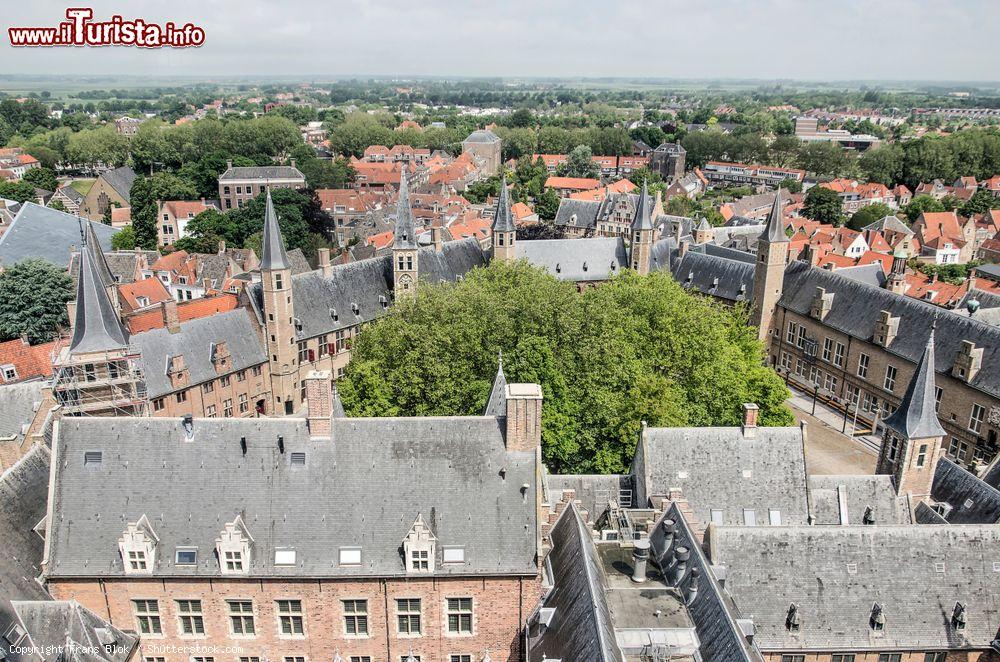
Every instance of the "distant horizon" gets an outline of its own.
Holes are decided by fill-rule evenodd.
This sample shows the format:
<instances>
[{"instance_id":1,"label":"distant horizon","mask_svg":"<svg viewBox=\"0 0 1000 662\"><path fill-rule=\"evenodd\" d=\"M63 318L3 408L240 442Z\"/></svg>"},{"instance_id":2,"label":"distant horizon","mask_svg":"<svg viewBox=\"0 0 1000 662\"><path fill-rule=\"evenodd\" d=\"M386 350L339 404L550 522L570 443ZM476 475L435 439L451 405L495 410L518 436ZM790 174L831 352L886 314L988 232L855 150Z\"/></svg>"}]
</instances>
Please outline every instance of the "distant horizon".
<instances>
[{"instance_id":1,"label":"distant horizon","mask_svg":"<svg viewBox=\"0 0 1000 662\"><path fill-rule=\"evenodd\" d=\"M235 0L175 0L168 5L148 0L91 0L95 22L116 15L158 23L192 24L205 31L204 45L197 48L74 47L18 48L10 45L7 28L56 26L65 19L66 2L39 1L6 6L0 45L0 63L11 74L37 75L178 77L383 78L506 79L616 81L816 82L830 85L895 83L979 86L997 84L1000 46L994 31L1000 23L1000 3L978 0L943 5L926 0L850 0L836 5L810 0L718 0L710 4L660 0L637 3L602 3L595 0L551 0L546 3L512 0L502 5L481 0L433 0L418 7L400 0L290 0L281 4Z\"/></svg>"}]
</instances>

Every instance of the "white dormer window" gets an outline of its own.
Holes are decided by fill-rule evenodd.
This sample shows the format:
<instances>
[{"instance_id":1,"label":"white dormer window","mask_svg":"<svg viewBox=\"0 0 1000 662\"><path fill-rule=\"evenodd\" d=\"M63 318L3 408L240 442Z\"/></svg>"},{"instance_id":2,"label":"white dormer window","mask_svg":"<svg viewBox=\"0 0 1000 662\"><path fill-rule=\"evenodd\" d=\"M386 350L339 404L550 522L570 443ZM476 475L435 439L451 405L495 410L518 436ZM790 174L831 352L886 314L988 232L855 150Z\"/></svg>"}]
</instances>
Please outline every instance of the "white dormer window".
<instances>
[{"instance_id":1,"label":"white dormer window","mask_svg":"<svg viewBox=\"0 0 1000 662\"><path fill-rule=\"evenodd\" d=\"M137 522L128 525L122 537L119 541L119 548L123 561L124 570L128 574L147 574L152 572L154 566L156 545L159 541L146 516L142 515Z\"/></svg>"},{"instance_id":2,"label":"white dormer window","mask_svg":"<svg viewBox=\"0 0 1000 662\"><path fill-rule=\"evenodd\" d=\"M403 542L406 571L415 573L428 572L433 572L435 564L436 538L431 530L422 520L422 515L418 514L414 523Z\"/></svg>"},{"instance_id":3,"label":"white dormer window","mask_svg":"<svg viewBox=\"0 0 1000 662\"><path fill-rule=\"evenodd\" d=\"M249 570L250 551L254 541L242 520L242 516L237 516L236 520L227 524L216 543L216 548L222 574L247 574Z\"/></svg>"}]
</instances>

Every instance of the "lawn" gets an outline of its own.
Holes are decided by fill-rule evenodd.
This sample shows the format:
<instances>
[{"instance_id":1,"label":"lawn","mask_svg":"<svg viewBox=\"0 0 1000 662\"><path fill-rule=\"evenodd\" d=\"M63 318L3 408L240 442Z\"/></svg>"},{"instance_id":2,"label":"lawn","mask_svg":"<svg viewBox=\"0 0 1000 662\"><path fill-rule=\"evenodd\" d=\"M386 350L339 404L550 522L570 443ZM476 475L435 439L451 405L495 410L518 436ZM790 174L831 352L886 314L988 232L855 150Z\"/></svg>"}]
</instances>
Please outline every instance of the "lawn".
<instances>
[{"instance_id":1,"label":"lawn","mask_svg":"<svg viewBox=\"0 0 1000 662\"><path fill-rule=\"evenodd\" d=\"M75 189L82 195L86 196L96 180L94 179L79 179L71 182L71 186Z\"/></svg>"}]
</instances>

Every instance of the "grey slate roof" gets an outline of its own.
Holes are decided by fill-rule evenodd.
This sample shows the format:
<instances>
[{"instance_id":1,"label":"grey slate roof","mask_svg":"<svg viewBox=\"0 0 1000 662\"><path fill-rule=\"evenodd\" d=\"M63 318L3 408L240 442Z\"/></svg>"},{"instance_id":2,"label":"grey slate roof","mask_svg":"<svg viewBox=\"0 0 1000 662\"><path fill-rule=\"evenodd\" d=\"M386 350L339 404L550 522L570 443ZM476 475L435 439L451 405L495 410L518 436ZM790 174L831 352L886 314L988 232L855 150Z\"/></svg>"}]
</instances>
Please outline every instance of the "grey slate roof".
<instances>
[{"instance_id":1,"label":"grey slate roof","mask_svg":"<svg viewBox=\"0 0 1000 662\"><path fill-rule=\"evenodd\" d=\"M507 413L506 408L506 393L507 381L503 369L501 356L498 360L498 368L487 402L484 413L485 416L505 417Z\"/></svg>"},{"instance_id":2,"label":"grey slate roof","mask_svg":"<svg viewBox=\"0 0 1000 662\"><path fill-rule=\"evenodd\" d=\"M701 643L699 650L703 662L719 662L762 661L759 651L749 644L735 621L736 616L730 608L729 600L715 576L699 542L692 533L690 527L677 503L673 503L668 510L657 522L650 534L651 556L662 571L668 567L673 550L678 546L683 546L690 550L687 575L689 581L692 569L697 568L700 574L697 593L688 610ZM675 523L675 533L672 540L668 539L662 522L668 519Z\"/></svg>"},{"instance_id":3,"label":"grey slate roof","mask_svg":"<svg viewBox=\"0 0 1000 662\"><path fill-rule=\"evenodd\" d=\"M535 453L507 451L500 422L492 417L361 418L333 419L332 441L311 441L305 420L296 418L196 419L190 441L179 418L62 418L53 448L58 455L49 522L50 576L118 577L124 573L117 542L128 524L146 515L159 540L153 576L221 576L214 545L224 525L240 515L253 540L249 570L251 577L406 576L399 547L419 513L438 540L436 575L536 575ZM176 546L198 547L198 565L178 566L173 563ZM339 566L339 547L362 547L362 566ZM465 563L441 564L443 546L465 546ZM275 548L293 548L297 563L290 567L273 565ZM85 451L102 451L101 467L84 466ZM306 453L305 466L290 463L292 453ZM246 438L246 456L241 452L240 438ZM282 437L286 453L279 452L278 437Z\"/></svg>"},{"instance_id":4,"label":"grey slate roof","mask_svg":"<svg viewBox=\"0 0 1000 662\"><path fill-rule=\"evenodd\" d=\"M803 450L803 436L800 427L758 427L753 437L745 437L740 427L648 428L639 443L631 470L636 480L637 506L642 506L654 495L668 495L671 488L680 488L698 520L704 524L711 522L711 510L722 510L723 523L743 525L745 509L754 510L758 525L767 524L770 509L779 510L782 525L808 523L806 471Z\"/></svg>"},{"instance_id":5,"label":"grey slate roof","mask_svg":"<svg viewBox=\"0 0 1000 662\"><path fill-rule=\"evenodd\" d=\"M293 276L298 274L305 273L313 270L301 248L295 248L287 251L287 255L291 272Z\"/></svg>"},{"instance_id":6,"label":"grey slate roof","mask_svg":"<svg viewBox=\"0 0 1000 662\"><path fill-rule=\"evenodd\" d=\"M23 438L23 431L25 426L31 423L38 406L42 400L42 396L46 383L42 381L31 381L0 386L0 440L13 438L18 444Z\"/></svg>"},{"instance_id":7,"label":"grey slate roof","mask_svg":"<svg viewBox=\"0 0 1000 662\"><path fill-rule=\"evenodd\" d=\"M774 202L770 211L762 237L766 238L769 243L788 243L790 240L785 233L785 227L783 215L783 192L780 187L774 197Z\"/></svg>"},{"instance_id":8,"label":"grey slate roof","mask_svg":"<svg viewBox=\"0 0 1000 662\"><path fill-rule=\"evenodd\" d=\"M614 237L595 237L597 238L540 240L516 242L516 257L527 261L534 266L542 268L558 279L578 282L608 280L628 266L628 255L623 239Z\"/></svg>"},{"instance_id":9,"label":"grey slate roof","mask_svg":"<svg viewBox=\"0 0 1000 662\"><path fill-rule=\"evenodd\" d=\"M31 646L37 650L75 647L75 652L65 657L50 655L12 656L11 660L54 660L67 659L79 662L94 662L102 660L110 662L124 662L131 658L140 639L135 633L127 633L115 627L75 601L48 601L16 601L13 605L18 619L28 634ZM110 653L105 646L113 646Z\"/></svg>"},{"instance_id":10,"label":"grey slate roof","mask_svg":"<svg viewBox=\"0 0 1000 662\"><path fill-rule=\"evenodd\" d=\"M810 503L814 525L863 524L868 513L875 525L910 523L908 508L904 498L897 497L890 475L817 475L808 476Z\"/></svg>"},{"instance_id":11,"label":"grey slate roof","mask_svg":"<svg viewBox=\"0 0 1000 662\"><path fill-rule=\"evenodd\" d=\"M130 284L136 281L137 266L140 258L144 257L147 264L151 265L162 256L156 251L130 251L115 251L103 253L104 260L112 277L113 282L117 284ZM79 255L77 251L70 259L68 270L75 288L79 273Z\"/></svg>"},{"instance_id":12,"label":"grey slate roof","mask_svg":"<svg viewBox=\"0 0 1000 662\"><path fill-rule=\"evenodd\" d=\"M492 228L492 232L511 232L516 231L516 226L514 222L505 174L502 179L500 192L493 221Z\"/></svg>"},{"instance_id":13,"label":"grey slate roof","mask_svg":"<svg viewBox=\"0 0 1000 662\"><path fill-rule=\"evenodd\" d=\"M44 259L64 268L70 263L71 247L82 247L81 226L88 224L92 226L104 250L111 251L111 238L119 230L102 224L28 202L21 207L7 231L0 238L0 266L8 267L24 259L35 258Z\"/></svg>"},{"instance_id":14,"label":"grey slate roof","mask_svg":"<svg viewBox=\"0 0 1000 662\"><path fill-rule=\"evenodd\" d=\"M1 637L15 617L11 603L15 600L47 600L49 596L35 579L41 574L40 564L42 560L44 541L33 529L45 517L50 465L50 452L47 446L38 444L0 476L0 539L0 657L7 653L7 642Z\"/></svg>"},{"instance_id":15,"label":"grey slate roof","mask_svg":"<svg viewBox=\"0 0 1000 662\"><path fill-rule=\"evenodd\" d=\"M564 197L560 202L554 222L557 227L566 227L591 228L596 227L596 220L601 205L600 201L576 200Z\"/></svg>"},{"instance_id":16,"label":"grey slate roof","mask_svg":"<svg viewBox=\"0 0 1000 662\"><path fill-rule=\"evenodd\" d=\"M931 495L934 501L948 504L950 508L944 518L949 524L992 524L1000 522L1000 490L975 476L946 457L942 457L937 464L931 491Z\"/></svg>"},{"instance_id":17,"label":"grey slate roof","mask_svg":"<svg viewBox=\"0 0 1000 662\"><path fill-rule=\"evenodd\" d=\"M630 503L622 503L619 492L626 491L631 495L633 491L633 481L631 475L609 474L568 474L564 475L549 474L545 478L551 501L558 501L565 490L575 490L575 500L580 502L581 507L589 513L591 521L597 521L608 506L610 500L614 500L624 507L632 507Z\"/></svg>"},{"instance_id":18,"label":"grey slate roof","mask_svg":"<svg viewBox=\"0 0 1000 662\"><path fill-rule=\"evenodd\" d=\"M847 267L837 269L839 275L868 284L875 287L883 287L886 281L886 277L879 262L866 265Z\"/></svg>"},{"instance_id":19,"label":"grey slate roof","mask_svg":"<svg viewBox=\"0 0 1000 662\"><path fill-rule=\"evenodd\" d=\"M924 350L934 317L938 313L935 347L936 369L943 373L950 371L960 351L962 340L968 340L985 349L981 368L969 385L995 398L1000 397L1000 328L955 313L928 303L843 277L834 272L812 267L801 261L793 261L786 268L784 286L779 306L808 316L816 288L821 287L834 296L830 310L824 319L824 325L853 337L867 341L872 340L881 310L887 310L900 320L896 337L888 347L888 351L914 364L918 362Z\"/></svg>"},{"instance_id":20,"label":"grey slate roof","mask_svg":"<svg viewBox=\"0 0 1000 662\"><path fill-rule=\"evenodd\" d=\"M130 194L132 186L137 175L131 167L127 166L123 166L118 168L104 172L100 176L126 201L130 201Z\"/></svg>"},{"instance_id":21,"label":"grey slate roof","mask_svg":"<svg viewBox=\"0 0 1000 662\"><path fill-rule=\"evenodd\" d=\"M473 131L463 142L480 143L492 143L500 140L500 138L493 132L487 129Z\"/></svg>"},{"instance_id":22,"label":"grey slate roof","mask_svg":"<svg viewBox=\"0 0 1000 662\"><path fill-rule=\"evenodd\" d=\"M894 232L906 234L911 236L915 234L913 230L894 215L888 215L863 228L863 231L879 231L890 230Z\"/></svg>"},{"instance_id":23,"label":"grey slate roof","mask_svg":"<svg viewBox=\"0 0 1000 662\"><path fill-rule=\"evenodd\" d=\"M103 253L91 250L85 246L80 254L80 272L77 284L75 319L70 347L70 353L100 352L121 349L128 345L128 333L121 323L116 310L108 296L106 279L111 278L103 261Z\"/></svg>"},{"instance_id":24,"label":"grey slate roof","mask_svg":"<svg viewBox=\"0 0 1000 662\"><path fill-rule=\"evenodd\" d=\"M1000 596L997 592L994 567L1000 545L1000 528L993 526L886 526L804 527L721 527L711 533L712 562L727 567L726 587L744 617L752 617L756 628L756 644L763 650L806 649L853 652L876 647L890 652L904 649L989 648L1000 626ZM957 633L949 623L957 600L967 608L967 628ZM874 602L883 606L885 629L877 636L868 625ZM785 625L790 603L797 605L801 630L792 633Z\"/></svg>"},{"instance_id":25,"label":"grey slate roof","mask_svg":"<svg viewBox=\"0 0 1000 662\"><path fill-rule=\"evenodd\" d=\"M632 231L643 230L652 230L653 226L651 218L651 209L652 201L649 197L646 181L644 179L641 193L637 202L635 214L631 227Z\"/></svg>"},{"instance_id":26,"label":"grey slate roof","mask_svg":"<svg viewBox=\"0 0 1000 662\"><path fill-rule=\"evenodd\" d=\"M932 437L942 437L946 434L938 419L936 411L934 345L935 333L932 326L923 354L909 383L899 406L883 421L884 425L909 439L916 439Z\"/></svg>"},{"instance_id":27,"label":"grey slate roof","mask_svg":"<svg viewBox=\"0 0 1000 662\"><path fill-rule=\"evenodd\" d=\"M736 260L691 249L674 264L673 271L674 278L683 288L722 299L730 302L745 301L752 301L753 289L754 264L743 260ZM714 248L712 252L725 249Z\"/></svg>"},{"instance_id":28,"label":"grey slate roof","mask_svg":"<svg viewBox=\"0 0 1000 662\"><path fill-rule=\"evenodd\" d=\"M399 248L412 249L417 247L416 226L411 208L406 167L401 169L399 194L397 201L393 241L393 248Z\"/></svg>"},{"instance_id":29,"label":"grey slate roof","mask_svg":"<svg viewBox=\"0 0 1000 662\"><path fill-rule=\"evenodd\" d=\"M231 356L232 371L242 370L267 361L267 353L246 309L238 308L233 310L180 323L180 330L172 335L167 328L157 328L132 336L130 344L139 350L148 394L152 399L174 391L166 372L169 359L182 355L189 375L188 384L193 385L218 377L211 359L214 345L224 341Z\"/></svg>"},{"instance_id":30,"label":"grey slate roof","mask_svg":"<svg viewBox=\"0 0 1000 662\"><path fill-rule=\"evenodd\" d=\"M555 610L551 623L531 644L529 662L540 662L545 659L576 660L591 662L624 662L624 657L616 642L614 625L605 593L604 570L587 527L572 502L562 513L551 531L552 549L547 558L547 564L551 569L552 588L542 601L543 607Z\"/></svg>"},{"instance_id":31,"label":"grey slate roof","mask_svg":"<svg viewBox=\"0 0 1000 662\"><path fill-rule=\"evenodd\" d=\"M304 180L304 175L296 168L289 166L255 166L251 167L233 167L229 168L219 176L219 181L228 180L240 180L295 179Z\"/></svg>"},{"instance_id":32,"label":"grey slate roof","mask_svg":"<svg viewBox=\"0 0 1000 662\"><path fill-rule=\"evenodd\" d=\"M284 244L273 203L270 188L268 188L266 194L266 205L263 229L262 244L262 253L259 267L261 271L290 269L290 265Z\"/></svg>"},{"instance_id":33,"label":"grey slate roof","mask_svg":"<svg viewBox=\"0 0 1000 662\"><path fill-rule=\"evenodd\" d=\"M72 186L67 184L67 185L59 187L56 192L65 196L77 204L83 203L84 195Z\"/></svg>"}]
</instances>

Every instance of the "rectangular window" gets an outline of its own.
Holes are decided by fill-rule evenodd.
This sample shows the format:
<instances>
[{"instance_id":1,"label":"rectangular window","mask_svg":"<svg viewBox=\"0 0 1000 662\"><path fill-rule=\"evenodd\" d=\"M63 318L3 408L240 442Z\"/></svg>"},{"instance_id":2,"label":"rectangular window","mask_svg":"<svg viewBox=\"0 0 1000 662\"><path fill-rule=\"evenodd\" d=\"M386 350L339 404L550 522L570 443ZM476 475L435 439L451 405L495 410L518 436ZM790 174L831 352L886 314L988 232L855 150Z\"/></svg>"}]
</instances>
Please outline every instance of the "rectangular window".
<instances>
[{"instance_id":1,"label":"rectangular window","mask_svg":"<svg viewBox=\"0 0 1000 662\"><path fill-rule=\"evenodd\" d=\"M329 345L327 339L327 335L322 335L318 337L318 347L319 351L318 354L321 358L329 354Z\"/></svg>"},{"instance_id":2,"label":"rectangular window","mask_svg":"<svg viewBox=\"0 0 1000 662\"><path fill-rule=\"evenodd\" d=\"M805 326L799 326L797 338L796 342L796 346L801 349L805 347L806 341L806 330Z\"/></svg>"},{"instance_id":3,"label":"rectangular window","mask_svg":"<svg viewBox=\"0 0 1000 662\"><path fill-rule=\"evenodd\" d=\"M831 662L855 662L855 654L833 654L832 657Z\"/></svg>"},{"instance_id":4,"label":"rectangular window","mask_svg":"<svg viewBox=\"0 0 1000 662\"><path fill-rule=\"evenodd\" d=\"M889 365L886 369L885 377L884 382L884 386L885 390L892 392L895 384L897 371L894 366Z\"/></svg>"},{"instance_id":5,"label":"rectangular window","mask_svg":"<svg viewBox=\"0 0 1000 662\"><path fill-rule=\"evenodd\" d=\"M153 407L154 411L160 411L164 409L164 398L159 398L154 400L153 401Z\"/></svg>"},{"instance_id":6,"label":"rectangular window","mask_svg":"<svg viewBox=\"0 0 1000 662\"><path fill-rule=\"evenodd\" d=\"M449 662L472 662L472 656L468 654L451 654L449 658Z\"/></svg>"},{"instance_id":7,"label":"rectangular window","mask_svg":"<svg viewBox=\"0 0 1000 662\"><path fill-rule=\"evenodd\" d=\"M794 343L795 337L795 330L796 324L793 322L788 322L786 337L786 341L790 344Z\"/></svg>"},{"instance_id":8,"label":"rectangular window","mask_svg":"<svg viewBox=\"0 0 1000 662\"><path fill-rule=\"evenodd\" d=\"M969 430L977 434L980 433L983 420L985 416L985 408L978 404L973 404L970 417Z\"/></svg>"},{"instance_id":9,"label":"rectangular window","mask_svg":"<svg viewBox=\"0 0 1000 662\"><path fill-rule=\"evenodd\" d=\"M791 355L787 352L781 352L781 366L783 370L790 371L792 364L792 359Z\"/></svg>"},{"instance_id":10,"label":"rectangular window","mask_svg":"<svg viewBox=\"0 0 1000 662\"><path fill-rule=\"evenodd\" d=\"M870 358L867 354L861 353L859 357L858 369L857 370L857 375L863 379L867 377L870 360Z\"/></svg>"},{"instance_id":11,"label":"rectangular window","mask_svg":"<svg viewBox=\"0 0 1000 662\"><path fill-rule=\"evenodd\" d=\"M429 570L429 555L427 550L415 550L411 552L411 569L415 571L425 571Z\"/></svg>"},{"instance_id":12,"label":"rectangular window","mask_svg":"<svg viewBox=\"0 0 1000 662\"><path fill-rule=\"evenodd\" d=\"M772 526L781 526L781 519L780 510L776 509L769 509L769 524Z\"/></svg>"},{"instance_id":13,"label":"rectangular window","mask_svg":"<svg viewBox=\"0 0 1000 662\"><path fill-rule=\"evenodd\" d=\"M805 655L782 655L781 662L805 662Z\"/></svg>"},{"instance_id":14,"label":"rectangular window","mask_svg":"<svg viewBox=\"0 0 1000 662\"><path fill-rule=\"evenodd\" d=\"M249 408L248 402L248 398L247 394L239 394L239 412L244 413L248 412Z\"/></svg>"},{"instance_id":15,"label":"rectangular window","mask_svg":"<svg viewBox=\"0 0 1000 662\"><path fill-rule=\"evenodd\" d=\"M350 662L372 662L372 661L370 656L350 656Z\"/></svg>"},{"instance_id":16,"label":"rectangular window","mask_svg":"<svg viewBox=\"0 0 1000 662\"><path fill-rule=\"evenodd\" d=\"M845 345L839 342L836 343L834 358L834 364L840 368L843 364L845 353Z\"/></svg>"},{"instance_id":17,"label":"rectangular window","mask_svg":"<svg viewBox=\"0 0 1000 662\"><path fill-rule=\"evenodd\" d=\"M229 375L225 375L220 378L220 383L222 387L227 387L230 385L231 381L231 377Z\"/></svg>"},{"instance_id":18,"label":"rectangular window","mask_svg":"<svg viewBox=\"0 0 1000 662\"><path fill-rule=\"evenodd\" d=\"M302 604L301 600L277 600L277 609L279 621L279 632L282 635L295 636L300 636L304 634L304 625L302 611Z\"/></svg>"},{"instance_id":19,"label":"rectangular window","mask_svg":"<svg viewBox=\"0 0 1000 662\"><path fill-rule=\"evenodd\" d=\"M144 550L134 550L128 552L128 557L130 569L138 571L147 569L146 554Z\"/></svg>"},{"instance_id":20,"label":"rectangular window","mask_svg":"<svg viewBox=\"0 0 1000 662\"><path fill-rule=\"evenodd\" d=\"M255 635L255 629L252 600L231 600L227 601L230 621L231 631L232 635Z\"/></svg>"},{"instance_id":21,"label":"rectangular window","mask_svg":"<svg viewBox=\"0 0 1000 662\"><path fill-rule=\"evenodd\" d=\"M344 615L345 634L349 635L360 636L367 636L368 632L367 609L367 600L342 600Z\"/></svg>"},{"instance_id":22,"label":"rectangular window","mask_svg":"<svg viewBox=\"0 0 1000 662\"><path fill-rule=\"evenodd\" d=\"M299 363L305 363L308 359L308 341L302 341L298 343L298 357Z\"/></svg>"},{"instance_id":23,"label":"rectangular window","mask_svg":"<svg viewBox=\"0 0 1000 662\"><path fill-rule=\"evenodd\" d=\"M473 598L447 598L447 607L448 633L455 634L472 634L473 606Z\"/></svg>"},{"instance_id":24,"label":"rectangular window","mask_svg":"<svg viewBox=\"0 0 1000 662\"><path fill-rule=\"evenodd\" d=\"M242 382L246 381L246 371L244 370L240 370L242 371L237 372L237 380L238 382Z\"/></svg>"},{"instance_id":25,"label":"rectangular window","mask_svg":"<svg viewBox=\"0 0 1000 662\"><path fill-rule=\"evenodd\" d=\"M833 340L830 338L825 338L822 353L822 359L827 362L831 361L833 349Z\"/></svg>"},{"instance_id":26,"label":"rectangular window","mask_svg":"<svg viewBox=\"0 0 1000 662\"><path fill-rule=\"evenodd\" d=\"M197 561L197 548L180 548L175 551L175 565L196 565Z\"/></svg>"},{"instance_id":27,"label":"rectangular window","mask_svg":"<svg viewBox=\"0 0 1000 662\"><path fill-rule=\"evenodd\" d=\"M182 403L187 401L187 392L185 391L181 391L176 394L176 402L178 403Z\"/></svg>"},{"instance_id":28,"label":"rectangular window","mask_svg":"<svg viewBox=\"0 0 1000 662\"><path fill-rule=\"evenodd\" d=\"M239 656L239 662L260 662L260 656Z\"/></svg>"},{"instance_id":29,"label":"rectangular window","mask_svg":"<svg viewBox=\"0 0 1000 662\"><path fill-rule=\"evenodd\" d=\"M756 526L756 517L754 509L743 509L744 524L747 526Z\"/></svg>"},{"instance_id":30,"label":"rectangular window","mask_svg":"<svg viewBox=\"0 0 1000 662\"><path fill-rule=\"evenodd\" d=\"M879 655L878 662L901 662L901 653L881 653Z\"/></svg>"},{"instance_id":31,"label":"rectangular window","mask_svg":"<svg viewBox=\"0 0 1000 662\"><path fill-rule=\"evenodd\" d=\"M262 370L261 366L257 365L259 366L255 366L251 369L253 376L258 377L262 375Z\"/></svg>"},{"instance_id":32,"label":"rectangular window","mask_svg":"<svg viewBox=\"0 0 1000 662\"><path fill-rule=\"evenodd\" d=\"M148 600L138 599L132 601L135 616L137 620L138 627L140 634L152 634L157 635L162 634L162 629L157 600Z\"/></svg>"},{"instance_id":33,"label":"rectangular window","mask_svg":"<svg viewBox=\"0 0 1000 662\"><path fill-rule=\"evenodd\" d=\"M226 551L224 557L225 555L226 570L232 572L243 572L243 559L241 551Z\"/></svg>"},{"instance_id":34,"label":"rectangular window","mask_svg":"<svg viewBox=\"0 0 1000 662\"><path fill-rule=\"evenodd\" d=\"M233 403L232 399L226 399L223 403L224 411L223 416L228 418L233 416Z\"/></svg>"},{"instance_id":35,"label":"rectangular window","mask_svg":"<svg viewBox=\"0 0 1000 662\"><path fill-rule=\"evenodd\" d=\"M947 652L928 652L930 653L925 653L924 662L946 662L947 658Z\"/></svg>"},{"instance_id":36,"label":"rectangular window","mask_svg":"<svg viewBox=\"0 0 1000 662\"><path fill-rule=\"evenodd\" d=\"M711 519L712 523L721 526L724 524L724 519L723 510L719 509L711 509Z\"/></svg>"},{"instance_id":37,"label":"rectangular window","mask_svg":"<svg viewBox=\"0 0 1000 662\"><path fill-rule=\"evenodd\" d=\"M209 381L205 383L204 383L202 388L204 393L211 393L214 389L214 381Z\"/></svg>"},{"instance_id":38,"label":"rectangular window","mask_svg":"<svg viewBox=\"0 0 1000 662\"><path fill-rule=\"evenodd\" d=\"M397 599L397 626L399 634L410 635L418 635L421 631L421 599L405 598L403 599Z\"/></svg>"},{"instance_id":39,"label":"rectangular window","mask_svg":"<svg viewBox=\"0 0 1000 662\"><path fill-rule=\"evenodd\" d=\"M890 440L889 447L887 451L887 457L890 462L894 462L896 461L899 449L899 439L895 435L891 435Z\"/></svg>"},{"instance_id":40,"label":"rectangular window","mask_svg":"<svg viewBox=\"0 0 1000 662\"><path fill-rule=\"evenodd\" d=\"M943 393L943 388L935 386L935 413L939 413L940 409L941 400Z\"/></svg>"},{"instance_id":41,"label":"rectangular window","mask_svg":"<svg viewBox=\"0 0 1000 662\"><path fill-rule=\"evenodd\" d=\"M921 444L919 447L918 454L916 460L916 467L921 468L925 466L928 447L927 444Z\"/></svg>"},{"instance_id":42,"label":"rectangular window","mask_svg":"<svg viewBox=\"0 0 1000 662\"><path fill-rule=\"evenodd\" d=\"M305 656L286 656L283 658L284 662L305 662Z\"/></svg>"},{"instance_id":43,"label":"rectangular window","mask_svg":"<svg viewBox=\"0 0 1000 662\"><path fill-rule=\"evenodd\" d=\"M205 410L207 418L215 418L217 415L217 410L216 405L207 405Z\"/></svg>"},{"instance_id":44,"label":"rectangular window","mask_svg":"<svg viewBox=\"0 0 1000 662\"><path fill-rule=\"evenodd\" d=\"M178 600L177 603L180 625L180 630L182 634L193 635L200 635L204 634L204 626L201 602L200 600Z\"/></svg>"},{"instance_id":45,"label":"rectangular window","mask_svg":"<svg viewBox=\"0 0 1000 662\"><path fill-rule=\"evenodd\" d=\"M202 656L194 656L190 658L192 662L215 662L215 658L211 656L204 657Z\"/></svg>"}]
</instances>

